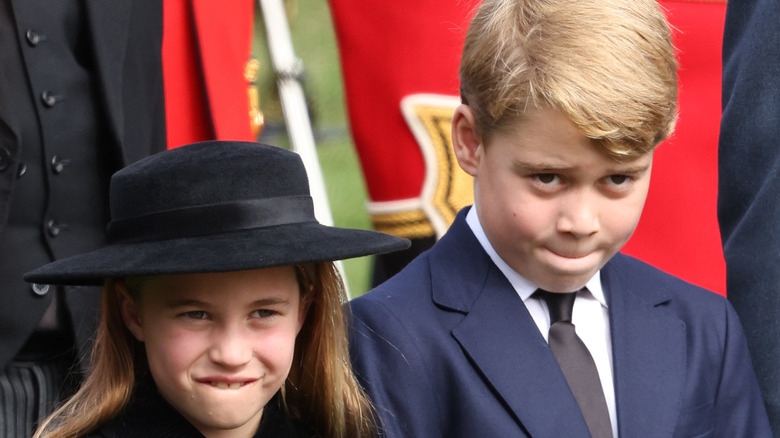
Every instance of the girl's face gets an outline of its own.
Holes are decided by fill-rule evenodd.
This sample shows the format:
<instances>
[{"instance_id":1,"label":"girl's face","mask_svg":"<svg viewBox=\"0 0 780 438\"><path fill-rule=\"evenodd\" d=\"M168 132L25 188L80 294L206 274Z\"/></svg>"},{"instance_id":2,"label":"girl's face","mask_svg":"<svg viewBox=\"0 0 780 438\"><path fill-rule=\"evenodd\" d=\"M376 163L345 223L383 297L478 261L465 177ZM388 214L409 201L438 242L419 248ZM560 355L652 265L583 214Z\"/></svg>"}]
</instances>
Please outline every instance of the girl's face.
<instances>
[{"instance_id":1,"label":"girl's face","mask_svg":"<svg viewBox=\"0 0 780 438\"><path fill-rule=\"evenodd\" d=\"M233 431L224 436L251 436L258 427L264 406L283 384L291 367L295 340L304 320L307 306L301 303L299 288L293 266L221 273L173 275L157 277L142 284L140 296L133 300L122 283L118 283L122 316L128 328L139 341L144 343L151 373L161 395L205 436Z\"/></svg>"}]
</instances>

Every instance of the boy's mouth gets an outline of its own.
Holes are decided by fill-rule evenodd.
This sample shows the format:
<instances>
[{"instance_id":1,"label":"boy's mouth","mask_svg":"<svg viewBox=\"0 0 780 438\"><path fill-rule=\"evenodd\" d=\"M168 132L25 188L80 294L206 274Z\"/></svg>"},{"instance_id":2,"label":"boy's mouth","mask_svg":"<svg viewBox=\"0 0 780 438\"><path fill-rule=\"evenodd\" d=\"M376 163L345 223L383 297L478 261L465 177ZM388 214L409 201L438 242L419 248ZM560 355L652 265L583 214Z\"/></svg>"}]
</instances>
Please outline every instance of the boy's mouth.
<instances>
[{"instance_id":1,"label":"boy's mouth","mask_svg":"<svg viewBox=\"0 0 780 438\"><path fill-rule=\"evenodd\" d=\"M561 251L561 252L548 248L550 252L551 252L557 256L568 259L580 259L586 257L593 252L567 252Z\"/></svg>"}]
</instances>

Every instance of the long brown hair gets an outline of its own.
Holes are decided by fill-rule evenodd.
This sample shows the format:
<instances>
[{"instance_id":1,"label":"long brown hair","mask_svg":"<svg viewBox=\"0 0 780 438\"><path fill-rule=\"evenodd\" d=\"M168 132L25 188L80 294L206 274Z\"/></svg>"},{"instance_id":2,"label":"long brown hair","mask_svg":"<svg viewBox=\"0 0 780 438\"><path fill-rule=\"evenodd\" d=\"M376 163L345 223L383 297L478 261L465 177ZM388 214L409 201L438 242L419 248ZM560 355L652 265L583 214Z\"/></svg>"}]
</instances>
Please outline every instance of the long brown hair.
<instances>
[{"instance_id":1,"label":"long brown hair","mask_svg":"<svg viewBox=\"0 0 780 438\"><path fill-rule=\"evenodd\" d=\"M98 428L116 416L127 403L132 393L137 370L146 367L145 356L137 346L135 340L122 322L114 279L108 279L104 285L102 304L102 314L91 356L90 371L77 393L47 418L35 433L34 438L52 437L63 438L76 438Z\"/></svg>"},{"instance_id":2,"label":"long brown hair","mask_svg":"<svg viewBox=\"0 0 780 438\"><path fill-rule=\"evenodd\" d=\"M291 415L305 423L321 436L333 438L359 438L376 436L376 426L373 414L373 406L355 378L350 364L343 309L347 299L341 278L332 261L300 266L297 270L302 288L302 301L309 300L309 310L303 326L296 339L293 365L283 390L286 405Z\"/></svg>"},{"instance_id":3,"label":"long brown hair","mask_svg":"<svg viewBox=\"0 0 780 438\"><path fill-rule=\"evenodd\" d=\"M352 372L349 360L342 306L347 301L341 278L331 261L312 264L296 265L295 270L301 292L301 302L309 305L308 312L301 330L296 339L293 364L282 391L285 406L292 417L301 421L322 437L335 438L359 438L376 436L376 427L371 403L358 384ZM101 319L92 353L90 371L78 392L45 420L35 434L34 438L77 438L97 429L118 415L130 400L136 377L149 370L142 344L135 339L122 321L115 279L109 279L104 284ZM136 295L145 279L133 278L125 281L131 295Z\"/></svg>"}]
</instances>

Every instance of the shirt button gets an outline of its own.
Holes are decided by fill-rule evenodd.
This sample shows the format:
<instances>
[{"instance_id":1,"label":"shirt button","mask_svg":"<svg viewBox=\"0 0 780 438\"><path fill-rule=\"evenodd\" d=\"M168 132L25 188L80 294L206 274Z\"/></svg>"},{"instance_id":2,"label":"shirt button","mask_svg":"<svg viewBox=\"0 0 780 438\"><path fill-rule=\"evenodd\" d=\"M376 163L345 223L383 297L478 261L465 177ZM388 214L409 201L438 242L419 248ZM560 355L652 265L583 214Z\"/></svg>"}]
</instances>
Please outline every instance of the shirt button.
<instances>
[{"instance_id":1,"label":"shirt button","mask_svg":"<svg viewBox=\"0 0 780 438\"><path fill-rule=\"evenodd\" d=\"M51 158L51 168L54 173L57 174L61 173L64 169L64 168L70 164L70 160L61 158L56 155Z\"/></svg>"},{"instance_id":2,"label":"shirt button","mask_svg":"<svg viewBox=\"0 0 780 438\"><path fill-rule=\"evenodd\" d=\"M56 237L67 227L63 224L59 224L55 221L50 219L47 223L47 228L48 234L52 237Z\"/></svg>"},{"instance_id":3,"label":"shirt button","mask_svg":"<svg viewBox=\"0 0 780 438\"><path fill-rule=\"evenodd\" d=\"M17 179L19 179L26 173L27 169L27 167L25 163L19 163L17 171Z\"/></svg>"},{"instance_id":4,"label":"shirt button","mask_svg":"<svg viewBox=\"0 0 780 438\"><path fill-rule=\"evenodd\" d=\"M44 91L41 95L42 103L43 101L44 105L50 108L54 106L56 103L62 99L62 97L53 93L49 91Z\"/></svg>"},{"instance_id":5,"label":"shirt button","mask_svg":"<svg viewBox=\"0 0 780 438\"><path fill-rule=\"evenodd\" d=\"M31 287L32 287L32 291L37 295L40 296L44 296L49 292L50 286L47 284L43 284L33 283Z\"/></svg>"},{"instance_id":6,"label":"shirt button","mask_svg":"<svg viewBox=\"0 0 780 438\"><path fill-rule=\"evenodd\" d=\"M40 34L32 29L28 29L25 34L28 44L32 47L38 46L38 44L46 39L45 35Z\"/></svg>"}]
</instances>

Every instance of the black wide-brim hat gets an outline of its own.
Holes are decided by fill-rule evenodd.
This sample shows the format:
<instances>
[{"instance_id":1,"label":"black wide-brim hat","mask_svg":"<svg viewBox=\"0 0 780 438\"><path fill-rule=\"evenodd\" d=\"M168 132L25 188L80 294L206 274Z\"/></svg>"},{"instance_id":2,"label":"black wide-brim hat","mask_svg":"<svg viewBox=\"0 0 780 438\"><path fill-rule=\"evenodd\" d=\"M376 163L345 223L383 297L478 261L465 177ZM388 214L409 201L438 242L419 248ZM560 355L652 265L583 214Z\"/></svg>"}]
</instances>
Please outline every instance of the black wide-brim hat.
<instances>
[{"instance_id":1,"label":"black wide-brim hat","mask_svg":"<svg viewBox=\"0 0 780 438\"><path fill-rule=\"evenodd\" d=\"M256 143L215 141L198 143L158 153L128 166L112 175L110 186L111 221L107 228L108 245L91 252L55 261L26 274L25 280L38 283L74 285L102 284L104 279L154 275L234 271L313 262L332 261L408 248L408 240L373 231L341 228L322 225L316 220L306 172L299 154L280 148Z\"/></svg>"}]
</instances>

